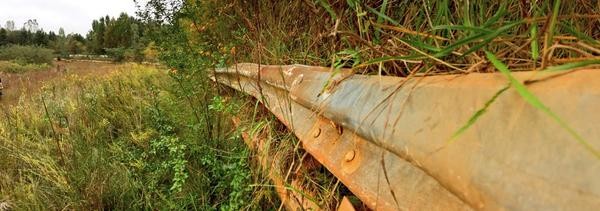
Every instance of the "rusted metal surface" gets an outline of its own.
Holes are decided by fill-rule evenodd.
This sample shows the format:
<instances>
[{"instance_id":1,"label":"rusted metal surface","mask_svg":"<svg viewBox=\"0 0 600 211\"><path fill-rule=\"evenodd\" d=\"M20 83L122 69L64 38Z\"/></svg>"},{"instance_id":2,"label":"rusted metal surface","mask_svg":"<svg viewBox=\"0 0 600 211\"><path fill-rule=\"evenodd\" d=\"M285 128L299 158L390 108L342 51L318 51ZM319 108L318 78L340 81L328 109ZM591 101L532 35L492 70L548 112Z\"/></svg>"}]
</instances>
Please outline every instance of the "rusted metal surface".
<instances>
[{"instance_id":1,"label":"rusted metal surface","mask_svg":"<svg viewBox=\"0 0 600 211\"><path fill-rule=\"evenodd\" d=\"M507 81L501 74L475 74L455 76L436 76L410 79L373 76L350 76L347 70L332 78L325 68L298 65L286 66L260 66L261 81L257 81L259 71L257 65L241 64L231 68L217 70L216 81L257 97L302 140L304 148L325 166L371 208L385 210L464 210L471 209L490 210L505 209L528 210L591 210L600 207L600 161L572 138L568 132L546 115L529 105L512 89L498 98L474 126L451 144L447 144L450 137L460 127L499 90L507 85ZM529 85L529 89L544 103L573 127L596 149L600 149L600 80L600 70L580 70ZM550 75L525 72L514 74L520 80L546 78Z\"/></svg>"},{"instance_id":2,"label":"rusted metal surface","mask_svg":"<svg viewBox=\"0 0 600 211\"><path fill-rule=\"evenodd\" d=\"M348 130L334 124L329 120L316 114L311 110L300 105L290 98L286 83L301 84L303 76L296 77L294 81L278 80L277 77L290 72L279 72L275 75L271 74L262 76L266 80L260 82L263 96L261 96L256 79L257 75L251 71L252 66L245 66L229 72L219 71L216 78L220 82L264 100L264 104L289 128L299 137L305 149L327 168L370 208L380 210L444 210L450 208L456 210L469 210L468 206L442 187L439 183L419 169L402 159L372 144ZM386 174L399 179L387 179ZM386 164L386 169L381 168L382 163ZM353 156L347 155L354 152ZM429 203L433 200L437 203Z\"/></svg>"},{"instance_id":3,"label":"rusted metal surface","mask_svg":"<svg viewBox=\"0 0 600 211\"><path fill-rule=\"evenodd\" d=\"M340 211L356 211L356 210L352 204L347 197L343 197L342 201L339 206L337 210Z\"/></svg>"}]
</instances>

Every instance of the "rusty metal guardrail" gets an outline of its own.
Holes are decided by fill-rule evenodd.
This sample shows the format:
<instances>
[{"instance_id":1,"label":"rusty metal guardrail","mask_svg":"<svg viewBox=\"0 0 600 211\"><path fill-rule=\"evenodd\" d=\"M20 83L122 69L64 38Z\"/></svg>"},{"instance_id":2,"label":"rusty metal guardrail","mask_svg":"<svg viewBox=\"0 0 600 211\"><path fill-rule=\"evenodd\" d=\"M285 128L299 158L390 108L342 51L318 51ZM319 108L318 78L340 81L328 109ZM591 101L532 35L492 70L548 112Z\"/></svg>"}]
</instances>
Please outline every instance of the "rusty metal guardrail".
<instances>
[{"instance_id":1,"label":"rusty metal guardrail","mask_svg":"<svg viewBox=\"0 0 600 211\"><path fill-rule=\"evenodd\" d=\"M499 90L506 86L507 81L501 74L479 74L419 77L411 79L392 77L352 75L346 70L332 77L328 68L298 65L282 66L260 66L253 64L239 64L233 67L215 70L213 80L256 97L302 141L303 147L328 169L370 208L380 210L494 210L501 209L534 210L592 210L600 206L600 162L548 116L529 105L514 91L510 90L500 96L476 124L456 140L448 144L449 137L460 127ZM600 70L579 70L568 74L552 75L530 72L514 73L519 80L534 79L546 79L530 85L530 90L589 141L593 148L600 149L600 80Z\"/></svg>"}]
</instances>

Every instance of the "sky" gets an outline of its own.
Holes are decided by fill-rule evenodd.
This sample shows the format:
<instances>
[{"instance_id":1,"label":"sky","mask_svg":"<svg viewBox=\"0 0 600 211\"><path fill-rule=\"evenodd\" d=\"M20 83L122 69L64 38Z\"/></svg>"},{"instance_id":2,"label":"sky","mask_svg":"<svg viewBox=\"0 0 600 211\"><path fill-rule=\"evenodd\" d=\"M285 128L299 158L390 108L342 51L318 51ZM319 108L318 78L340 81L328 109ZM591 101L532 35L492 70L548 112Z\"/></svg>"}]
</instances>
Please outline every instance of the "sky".
<instances>
[{"instance_id":1,"label":"sky","mask_svg":"<svg viewBox=\"0 0 600 211\"><path fill-rule=\"evenodd\" d=\"M0 25L4 28L7 20L13 20L15 23L15 28L21 28L26 21L30 19L37 19L40 28L44 29L44 31L53 31L57 33L60 27L64 28L66 33L78 33L85 36L91 28L92 21L99 18L107 15L117 17L121 12L125 12L132 16L135 15L136 8L133 0L0 0Z\"/></svg>"}]
</instances>

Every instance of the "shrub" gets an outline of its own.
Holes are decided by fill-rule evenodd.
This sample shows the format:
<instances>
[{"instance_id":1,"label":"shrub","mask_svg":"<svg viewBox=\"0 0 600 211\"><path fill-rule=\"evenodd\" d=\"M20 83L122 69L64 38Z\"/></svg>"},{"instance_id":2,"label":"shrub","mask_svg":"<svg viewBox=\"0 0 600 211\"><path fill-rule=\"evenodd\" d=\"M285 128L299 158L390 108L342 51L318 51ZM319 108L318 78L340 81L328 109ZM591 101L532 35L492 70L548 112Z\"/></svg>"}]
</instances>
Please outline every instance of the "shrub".
<instances>
[{"instance_id":1,"label":"shrub","mask_svg":"<svg viewBox=\"0 0 600 211\"><path fill-rule=\"evenodd\" d=\"M10 61L0 61L0 72L17 73L22 73L30 71L37 71L46 70L50 68L50 64L21 64Z\"/></svg>"},{"instance_id":2,"label":"shrub","mask_svg":"<svg viewBox=\"0 0 600 211\"><path fill-rule=\"evenodd\" d=\"M112 58L113 62L140 62L144 60L144 55L142 51L142 49L126 48L108 48L110 49L106 49L107 55Z\"/></svg>"},{"instance_id":3,"label":"shrub","mask_svg":"<svg viewBox=\"0 0 600 211\"><path fill-rule=\"evenodd\" d=\"M35 46L29 46L11 45L6 47L0 48L0 60L11 60L22 65L31 64L51 64L53 59L53 50Z\"/></svg>"},{"instance_id":4,"label":"shrub","mask_svg":"<svg viewBox=\"0 0 600 211\"><path fill-rule=\"evenodd\" d=\"M126 61L125 60L125 49L123 48L109 48L111 49L106 49L107 55L113 59L113 61L118 62Z\"/></svg>"}]
</instances>

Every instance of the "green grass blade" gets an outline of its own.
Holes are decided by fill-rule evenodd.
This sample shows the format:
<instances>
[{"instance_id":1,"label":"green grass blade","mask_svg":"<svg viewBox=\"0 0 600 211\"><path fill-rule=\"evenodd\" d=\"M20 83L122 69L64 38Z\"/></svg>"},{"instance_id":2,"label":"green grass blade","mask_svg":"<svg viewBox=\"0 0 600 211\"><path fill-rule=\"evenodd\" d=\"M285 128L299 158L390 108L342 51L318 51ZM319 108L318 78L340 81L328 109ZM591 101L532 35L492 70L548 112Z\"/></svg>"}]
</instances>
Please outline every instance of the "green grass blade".
<instances>
[{"instance_id":1,"label":"green grass blade","mask_svg":"<svg viewBox=\"0 0 600 211\"><path fill-rule=\"evenodd\" d=\"M486 50L486 56L497 69L504 75L508 78L511 84L526 102L527 102L535 108L545 113L558 123L561 127L571 134L583 147L591 153L598 159L600 159L600 152L593 148L594 147L582 137L572 128L557 115L547 107L534 95L527 89L525 85L520 82L513 77L508 67L502 62L493 54Z\"/></svg>"},{"instance_id":2,"label":"green grass blade","mask_svg":"<svg viewBox=\"0 0 600 211\"><path fill-rule=\"evenodd\" d=\"M455 42L456 43L451 44L445 48L441 51L435 54L434 57L439 58L444 57L448 55L453 51L458 48L467 44L473 42L486 36L486 34L484 33L476 33L478 34L471 35L467 37Z\"/></svg>"},{"instance_id":3,"label":"green grass blade","mask_svg":"<svg viewBox=\"0 0 600 211\"><path fill-rule=\"evenodd\" d=\"M583 40L596 45L600 44L600 42L597 40L584 33L581 32L575 28L572 24L564 22L561 25L568 33L576 37L581 40Z\"/></svg>"},{"instance_id":4,"label":"green grass blade","mask_svg":"<svg viewBox=\"0 0 600 211\"><path fill-rule=\"evenodd\" d=\"M385 14L387 10L388 2L388 0L383 0L383 2L380 9L379 13L381 14ZM375 31L376 42L379 43L380 41L380 36L381 32L378 30ZM383 23L385 19L381 16L378 16L377 20L377 24L381 24Z\"/></svg>"},{"instance_id":5,"label":"green grass blade","mask_svg":"<svg viewBox=\"0 0 600 211\"><path fill-rule=\"evenodd\" d=\"M468 26L473 26L471 19L471 6L469 2L468 1L464 3L463 4L463 9L462 7L463 13L463 25Z\"/></svg>"},{"instance_id":6,"label":"green grass blade","mask_svg":"<svg viewBox=\"0 0 600 211\"><path fill-rule=\"evenodd\" d=\"M533 24L531 27L530 35L531 37L531 44L530 42L531 50L531 55L533 60L536 61L539 59L539 51L538 32L538 28L537 23L533 23Z\"/></svg>"},{"instance_id":7,"label":"green grass blade","mask_svg":"<svg viewBox=\"0 0 600 211\"><path fill-rule=\"evenodd\" d=\"M507 31L511 28L524 22L516 22L501 27L493 32L489 34L487 34L482 42L470 48L470 49L463 53L462 57L463 57L484 47L494 40L496 38Z\"/></svg>"},{"instance_id":8,"label":"green grass blade","mask_svg":"<svg viewBox=\"0 0 600 211\"><path fill-rule=\"evenodd\" d=\"M366 8L371 12L378 16L378 20L380 18L389 22L393 24L393 25L400 26L400 23L396 21L390 17L380 12L373 8L367 6Z\"/></svg>"},{"instance_id":9,"label":"green grass blade","mask_svg":"<svg viewBox=\"0 0 600 211\"><path fill-rule=\"evenodd\" d=\"M332 8L330 4L326 1L328 0L317 0L320 5L329 13L333 21L335 21L337 20L337 16L335 12Z\"/></svg>"},{"instance_id":10,"label":"green grass blade","mask_svg":"<svg viewBox=\"0 0 600 211\"><path fill-rule=\"evenodd\" d=\"M531 40L530 44L531 50L531 56L534 63L537 62L540 56L539 41L539 36L538 34L539 30L538 23L534 22L533 22L530 28L530 36ZM534 16L532 17L536 18L540 16L540 10L538 6L537 8L537 4L534 3L532 6L534 11Z\"/></svg>"},{"instance_id":11,"label":"green grass blade","mask_svg":"<svg viewBox=\"0 0 600 211\"><path fill-rule=\"evenodd\" d=\"M485 28L486 28L492 25L500 20L506 14L507 10L507 1L500 1L502 2L499 9L494 15L493 17L489 19L484 23L482 27Z\"/></svg>"},{"instance_id":12,"label":"green grass blade","mask_svg":"<svg viewBox=\"0 0 600 211\"><path fill-rule=\"evenodd\" d=\"M547 32L548 34L546 42L550 44L553 40L554 32L555 34L556 23L559 11L560 11L561 0L555 0L554 4L553 11L549 28L548 32Z\"/></svg>"},{"instance_id":13,"label":"green grass blade","mask_svg":"<svg viewBox=\"0 0 600 211\"><path fill-rule=\"evenodd\" d=\"M492 33L492 30L491 30L484 28L471 26L455 25L438 25L440 26L435 26L430 30L453 30L470 31L479 32Z\"/></svg>"},{"instance_id":14,"label":"green grass blade","mask_svg":"<svg viewBox=\"0 0 600 211\"><path fill-rule=\"evenodd\" d=\"M589 60L578 62L569 63L561 65L556 66L552 66L545 69L543 71L551 72L562 71L566 71L571 70L577 68L583 67L591 65L599 65L600 63L600 59L592 59L594 60Z\"/></svg>"},{"instance_id":15,"label":"green grass blade","mask_svg":"<svg viewBox=\"0 0 600 211\"><path fill-rule=\"evenodd\" d=\"M472 126L473 126L480 117L486 112L493 102L495 102L500 95L510 88L510 85L508 85L497 92L496 92L494 96L485 103L484 107L480 109L472 115L465 125L464 125L454 133L448 142L448 143L452 143L455 140Z\"/></svg>"},{"instance_id":16,"label":"green grass blade","mask_svg":"<svg viewBox=\"0 0 600 211\"><path fill-rule=\"evenodd\" d=\"M435 52L439 52L443 50L434 46L429 45L423 42L416 41L410 40L408 40L400 39L412 45L413 46L417 47L421 49L424 49Z\"/></svg>"},{"instance_id":17,"label":"green grass blade","mask_svg":"<svg viewBox=\"0 0 600 211\"><path fill-rule=\"evenodd\" d=\"M561 0L555 0L554 3L553 11L549 25L548 29L546 32L545 36L543 52L542 59L542 67L546 67L548 63L549 57L552 55L549 55L550 52L550 48L553 42L553 38L555 31L556 26L556 22L560 8Z\"/></svg>"},{"instance_id":18,"label":"green grass blade","mask_svg":"<svg viewBox=\"0 0 600 211\"><path fill-rule=\"evenodd\" d=\"M377 64L384 62L396 61L407 60L417 60L426 58L420 55L411 55L409 56L386 56L372 59L360 64L360 65L355 66L354 68L358 68L365 67L370 65Z\"/></svg>"}]
</instances>

